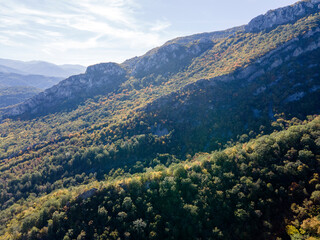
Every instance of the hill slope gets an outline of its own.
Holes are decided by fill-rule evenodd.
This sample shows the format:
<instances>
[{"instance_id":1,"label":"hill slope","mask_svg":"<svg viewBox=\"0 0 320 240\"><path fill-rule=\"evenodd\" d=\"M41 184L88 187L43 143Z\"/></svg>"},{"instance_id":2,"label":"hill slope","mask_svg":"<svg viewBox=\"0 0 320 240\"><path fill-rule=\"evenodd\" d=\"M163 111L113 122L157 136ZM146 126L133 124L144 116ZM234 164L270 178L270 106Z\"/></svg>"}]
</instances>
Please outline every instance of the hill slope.
<instances>
[{"instance_id":1,"label":"hill slope","mask_svg":"<svg viewBox=\"0 0 320 240\"><path fill-rule=\"evenodd\" d=\"M37 61L26 62L6 59L0 59L0 88L6 88L1 90L2 92L6 91L7 94L10 87L10 95L6 95L6 98L2 97L1 101L0 108L20 103L36 95L39 91L35 91L30 87L41 89L43 90L51 87L59 82L66 77L76 74L78 74L85 71L85 67L78 65L62 65L58 66L50 63Z\"/></svg>"},{"instance_id":2,"label":"hill slope","mask_svg":"<svg viewBox=\"0 0 320 240\"><path fill-rule=\"evenodd\" d=\"M177 170L184 177L201 172L210 172L210 176L202 175L204 185L193 186L198 180L184 182L175 175L175 166L159 175L165 177L155 184L172 187L172 197L164 193L163 205L150 199L159 198L160 187L153 193L148 192L148 179L148 173L133 177L139 179L131 192L129 184L120 185L120 194L112 179L150 171L151 176L156 176L166 166L187 160L196 152L217 150L237 140L244 141L257 135L269 133L299 121L295 119L289 124L285 119L295 117L304 119L311 114L319 114L320 86L320 29L319 0L299 2L289 7L272 11L251 21L248 25L216 33L199 34L170 41L140 57L130 59L121 64L105 63L90 66L84 74L73 76L21 104L1 110L0 141L0 200L3 219L0 225L0 232L9 238L17 231L17 238L25 237L59 239L69 234L68 238L93 238L95 232L106 237L163 238L214 237L248 239L256 234L261 239L277 236L287 238L291 231L303 235L298 228L302 222L292 224L288 234L285 226L292 216L288 213L291 202L301 205L304 198L310 199L316 206L317 198L308 196L318 188L307 184L306 179L313 180L318 170L318 119L308 125L297 129L298 133L284 132L262 141L253 142L250 149L240 144L235 150L239 156L231 154L219 160L213 160L208 169L201 165L201 169L189 171ZM242 176L252 177L256 182L261 177L265 183L261 188L271 195L259 195L261 190L257 188L248 202L233 186L240 181ZM25 217L22 212L32 201L43 202L65 194L61 203L56 203L38 221L36 215ZM111 197L112 193L123 201L125 196L135 199L134 206L139 210L129 214L124 205ZM193 223L191 227L170 215L170 204ZM296 187L295 182L307 190L307 194L292 197L284 190ZM215 221L209 218L219 209L204 209L215 204L224 210ZM212 195L209 190L220 182L215 177L224 179L220 190ZM236 217L231 233L224 229L227 220ZM88 196L93 196L100 185L109 185L91 202ZM143 220L157 217L163 210L166 214L160 217L159 224ZM97 217L88 209L100 209L104 218ZM251 224L244 226L242 222L260 220L256 228ZM228 191L235 191L237 197L227 200ZM250 162L250 172L245 165L239 174L240 164ZM87 224L82 217L92 215L92 222ZM84 206L82 216L72 213L80 211L78 206ZM251 201L261 201L259 207L251 206ZM83 189L92 190L76 198ZM279 192L273 193L270 189L275 185ZM66 204L71 196L75 198L70 205ZM216 202L199 201L202 197ZM184 231L175 230L174 225L180 226ZM281 213L281 204L287 208ZM229 170L230 165L239 170ZM246 152L242 157L241 147ZM304 173L295 173L298 168ZM151 216L146 210L151 207Z\"/></svg>"},{"instance_id":3,"label":"hill slope","mask_svg":"<svg viewBox=\"0 0 320 240\"><path fill-rule=\"evenodd\" d=\"M16 104L24 101L24 100L32 97L42 91L41 90L41 89L30 87L5 87L1 88L0 86L0 108L7 107L7 106Z\"/></svg>"},{"instance_id":4,"label":"hill slope","mask_svg":"<svg viewBox=\"0 0 320 240\"><path fill-rule=\"evenodd\" d=\"M303 239L318 235L314 230L314 225L318 226L320 222L316 217L319 213L319 186L320 122L318 118L308 124L293 126L287 130L258 138L247 143L237 145L224 151L198 155L189 161L174 164L168 168L160 164L154 169L148 169L148 172L99 182L94 182L79 187L59 190L44 197L28 199L23 207L13 206L8 209L15 214L5 230L2 239L115 239L119 238L140 239L274 239L278 237L282 239L296 238ZM7 211L2 211L3 216L10 218Z\"/></svg>"}]
</instances>

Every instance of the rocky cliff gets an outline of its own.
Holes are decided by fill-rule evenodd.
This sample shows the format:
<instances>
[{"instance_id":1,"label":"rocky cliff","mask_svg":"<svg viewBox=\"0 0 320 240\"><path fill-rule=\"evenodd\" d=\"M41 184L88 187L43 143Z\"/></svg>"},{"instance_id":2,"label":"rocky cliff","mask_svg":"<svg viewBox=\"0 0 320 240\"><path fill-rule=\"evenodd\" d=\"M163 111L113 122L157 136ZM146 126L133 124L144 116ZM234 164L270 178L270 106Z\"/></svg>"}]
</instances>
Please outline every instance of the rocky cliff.
<instances>
[{"instance_id":1,"label":"rocky cliff","mask_svg":"<svg viewBox=\"0 0 320 240\"><path fill-rule=\"evenodd\" d=\"M250 32L258 32L263 30L267 30L283 24L291 23L309 14L319 12L320 6L320 0L311 0L307 1L300 1L293 5L282 8L277 9L268 11L266 14L258 16L250 21L248 25L245 26L245 31Z\"/></svg>"},{"instance_id":2,"label":"rocky cliff","mask_svg":"<svg viewBox=\"0 0 320 240\"><path fill-rule=\"evenodd\" d=\"M126 80L126 72L119 64L113 63L101 63L93 66L89 66L84 74L72 76L62 81L58 84L48 89L23 103L13 107L8 108L4 110L4 116L9 116L13 117L27 113L32 115L36 115L41 112L47 113L56 110L59 108L72 107L73 103L80 103L78 102L87 98L87 97L91 97L97 94L105 94L113 90Z\"/></svg>"}]
</instances>

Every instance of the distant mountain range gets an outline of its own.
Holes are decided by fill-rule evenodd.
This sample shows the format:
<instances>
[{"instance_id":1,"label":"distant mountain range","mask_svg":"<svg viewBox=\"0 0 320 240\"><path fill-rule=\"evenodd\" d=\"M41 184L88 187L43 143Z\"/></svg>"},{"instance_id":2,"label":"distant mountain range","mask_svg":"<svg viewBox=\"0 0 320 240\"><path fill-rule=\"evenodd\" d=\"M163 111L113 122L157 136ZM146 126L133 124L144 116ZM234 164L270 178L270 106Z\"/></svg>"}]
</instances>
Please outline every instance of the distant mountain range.
<instances>
[{"instance_id":1,"label":"distant mountain range","mask_svg":"<svg viewBox=\"0 0 320 240\"><path fill-rule=\"evenodd\" d=\"M55 77L66 78L72 75L78 74L84 72L86 68L85 66L68 64L62 65L56 65L48 62L40 61L30 61L26 62L22 61L6 59L0 59L0 72L7 73L16 73L24 75L39 75Z\"/></svg>"},{"instance_id":2,"label":"distant mountain range","mask_svg":"<svg viewBox=\"0 0 320 240\"><path fill-rule=\"evenodd\" d=\"M49 88L66 78L72 75L81 73L85 71L86 67L79 65L72 65L68 64L64 65L56 65L51 63L40 61L32 61L28 62L6 59L0 59L0 95L7 94L5 98L2 95L1 100L0 107L4 107L21 102L31 97L45 89ZM7 91L9 87L11 91ZM14 91L15 87L17 91Z\"/></svg>"},{"instance_id":3,"label":"distant mountain range","mask_svg":"<svg viewBox=\"0 0 320 240\"><path fill-rule=\"evenodd\" d=\"M14 105L34 96L42 91L41 89L32 87L20 87L14 86L16 87L4 87L0 88L0 108L6 107L12 105Z\"/></svg>"}]
</instances>

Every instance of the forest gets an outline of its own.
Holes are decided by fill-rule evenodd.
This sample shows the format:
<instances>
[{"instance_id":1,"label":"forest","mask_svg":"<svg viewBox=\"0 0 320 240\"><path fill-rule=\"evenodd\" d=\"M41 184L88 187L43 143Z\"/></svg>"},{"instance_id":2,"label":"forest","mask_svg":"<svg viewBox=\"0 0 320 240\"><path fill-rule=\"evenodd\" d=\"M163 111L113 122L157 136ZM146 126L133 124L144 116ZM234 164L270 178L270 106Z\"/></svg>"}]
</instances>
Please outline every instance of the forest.
<instances>
[{"instance_id":1,"label":"forest","mask_svg":"<svg viewBox=\"0 0 320 240\"><path fill-rule=\"evenodd\" d=\"M158 156L156 167L145 167L143 173L125 174L109 173L104 181L93 181L89 184L57 190L44 197L29 197L28 205L21 209L16 204L9 208L10 214L15 213L15 217L7 225L3 239L84 239L231 239L288 239L289 236L295 239L308 239L318 236L320 221L317 217L320 212L320 118L316 117L302 123L293 123L289 129L262 136L244 143L238 143L222 151L195 154L190 160L171 163L168 167L161 162L161 158L174 158L174 156ZM124 171L118 168L117 172Z\"/></svg>"}]
</instances>

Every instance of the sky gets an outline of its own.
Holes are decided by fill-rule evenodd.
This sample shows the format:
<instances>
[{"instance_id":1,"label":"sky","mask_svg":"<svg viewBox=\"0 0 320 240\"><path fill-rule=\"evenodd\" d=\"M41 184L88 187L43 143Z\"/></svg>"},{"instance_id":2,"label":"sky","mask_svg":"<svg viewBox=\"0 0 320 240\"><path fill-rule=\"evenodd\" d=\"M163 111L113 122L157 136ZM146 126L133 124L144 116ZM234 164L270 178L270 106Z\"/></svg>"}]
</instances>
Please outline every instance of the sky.
<instances>
[{"instance_id":1,"label":"sky","mask_svg":"<svg viewBox=\"0 0 320 240\"><path fill-rule=\"evenodd\" d=\"M246 24L253 18L270 10L292 4L297 0L173 0L172 0L0 0L0 58L28 61L35 60L47 61L57 64L81 64L86 66L102 62L116 62L120 63L129 58L142 55L150 49L161 45L172 38L204 32L212 32Z\"/></svg>"}]
</instances>

